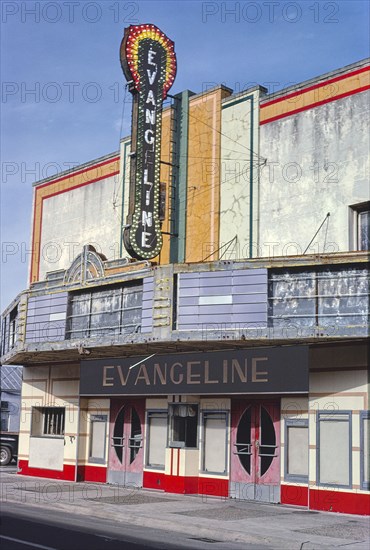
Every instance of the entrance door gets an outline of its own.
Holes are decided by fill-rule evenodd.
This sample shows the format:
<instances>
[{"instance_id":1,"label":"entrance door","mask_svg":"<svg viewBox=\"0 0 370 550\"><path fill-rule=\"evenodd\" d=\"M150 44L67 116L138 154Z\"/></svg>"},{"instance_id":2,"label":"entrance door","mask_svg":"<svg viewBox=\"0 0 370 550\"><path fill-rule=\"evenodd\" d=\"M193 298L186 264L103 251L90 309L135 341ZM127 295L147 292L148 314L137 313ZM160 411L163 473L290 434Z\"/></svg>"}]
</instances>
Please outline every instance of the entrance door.
<instances>
[{"instance_id":1,"label":"entrance door","mask_svg":"<svg viewBox=\"0 0 370 550\"><path fill-rule=\"evenodd\" d=\"M280 502L280 461L279 456L280 452L280 406L278 402L251 402L236 400L232 404L231 423L232 421L230 488L230 496L238 499L255 500L266 502Z\"/></svg>"},{"instance_id":2,"label":"entrance door","mask_svg":"<svg viewBox=\"0 0 370 550\"><path fill-rule=\"evenodd\" d=\"M143 436L145 413L145 399L125 400L119 400L112 399L111 402L110 446L108 476L108 482L125 486L138 487L142 487L143 473Z\"/></svg>"}]
</instances>

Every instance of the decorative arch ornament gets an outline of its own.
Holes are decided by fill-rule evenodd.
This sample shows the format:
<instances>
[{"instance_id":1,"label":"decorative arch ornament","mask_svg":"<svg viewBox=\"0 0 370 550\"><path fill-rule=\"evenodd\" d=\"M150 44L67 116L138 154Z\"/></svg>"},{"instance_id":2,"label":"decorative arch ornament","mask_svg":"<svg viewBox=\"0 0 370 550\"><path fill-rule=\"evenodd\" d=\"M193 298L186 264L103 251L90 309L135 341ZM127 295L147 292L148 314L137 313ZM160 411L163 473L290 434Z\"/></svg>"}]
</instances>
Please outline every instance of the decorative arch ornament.
<instances>
[{"instance_id":1,"label":"decorative arch ornament","mask_svg":"<svg viewBox=\"0 0 370 550\"><path fill-rule=\"evenodd\" d=\"M82 251L73 261L70 267L65 274L64 281L65 283L74 282L78 282L82 283L90 279L95 279L104 277L104 266L103 262L106 261L106 257L102 254L98 253L92 245L89 244L84 246Z\"/></svg>"}]
</instances>

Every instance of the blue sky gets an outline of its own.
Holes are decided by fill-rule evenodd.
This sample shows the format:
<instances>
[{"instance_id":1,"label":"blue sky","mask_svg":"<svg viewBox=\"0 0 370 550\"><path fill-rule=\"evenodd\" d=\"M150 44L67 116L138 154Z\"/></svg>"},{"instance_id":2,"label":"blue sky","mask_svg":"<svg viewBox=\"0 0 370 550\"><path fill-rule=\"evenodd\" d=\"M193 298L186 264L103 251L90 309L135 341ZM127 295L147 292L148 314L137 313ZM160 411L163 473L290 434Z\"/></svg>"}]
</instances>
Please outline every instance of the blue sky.
<instances>
[{"instance_id":1,"label":"blue sky","mask_svg":"<svg viewBox=\"0 0 370 550\"><path fill-rule=\"evenodd\" d=\"M67 168L118 150L120 136L128 135L130 126L131 106L124 93L124 80L119 61L119 48L124 28L130 24L155 23L175 42L178 70L171 94L187 89L197 92L221 82L238 92L257 83L266 86L271 92L347 65L369 56L369 2L353 0L321 1L241 1L237 2L169 1L9 1L3 0L1 4L2 37L1 44L2 95L1 102L1 232L2 250L1 283L1 310L5 308L18 292L27 287L33 182Z\"/></svg>"}]
</instances>

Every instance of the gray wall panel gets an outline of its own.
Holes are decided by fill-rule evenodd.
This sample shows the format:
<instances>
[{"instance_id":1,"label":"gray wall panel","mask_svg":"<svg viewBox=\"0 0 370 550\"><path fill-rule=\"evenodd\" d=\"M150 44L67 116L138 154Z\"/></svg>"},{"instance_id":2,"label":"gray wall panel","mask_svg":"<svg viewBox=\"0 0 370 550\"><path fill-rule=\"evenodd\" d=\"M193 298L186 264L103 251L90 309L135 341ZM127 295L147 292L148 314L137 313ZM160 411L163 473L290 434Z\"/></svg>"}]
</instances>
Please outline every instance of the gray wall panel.
<instances>
[{"instance_id":1,"label":"gray wall panel","mask_svg":"<svg viewBox=\"0 0 370 550\"><path fill-rule=\"evenodd\" d=\"M223 324L232 327L235 323L267 325L267 269L252 269L234 270L229 272L223 271L179 274L177 329L182 330L192 330L205 328L211 330L213 324L218 325ZM206 303L216 296L221 296L219 304ZM230 304L221 303L230 299L232 296Z\"/></svg>"},{"instance_id":2,"label":"gray wall panel","mask_svg":"<svg viewBox=\"0 0 370 550\"><path fill-rule=\"evenodd\" d=\"M204 326L204 324L215 323L233 323L233 314L229 313L231 314L221 313L223 314L205 315L200 315L200 321Z\"/></svg>"},{"instance_id":3,"label":"gray wall panel","mask_svg":"<svg viewBox=\"0 0 370 550\"><path fill-rule=\"evenodd\" d=\"M141 333L147 333L152 332L153 324L153 310L154 288L154 281L153 277L145 277L143 281L142 307L141 328Z\"/></svg>"},{"instance_id":4,"label":"gray wall panel","mask_svg":"<svg viewBox=\"0 0 370 550\"><path fill-rule=\"evenodd\" d=\"M181 278L181 288L199 288L199 281L194 279L185 279L185 281L184 282Z\"/></svg>"},{"instance_id":5,"label":"gray wall panel","mask_svg":"<svg viewBox=\"0 0 370 550\"><path fill-rule=\"evenodd\" d=\"M219 288L226 287L230 289L231 289L232 284L231 277L224 277L220 278L204 278L200 280L200 288L209 287L207 286L216 287L221 287Z\"/></svg>"},{"instance_id":6,"label":"gray wall panel","mask_svg":"<svg viewBox=\"0 0 370 550\"><path fill-rule=\"evenodd\" d=\"M222 270L218 271L208 271L198 272L199 280L214 278L213 279L219 278L228 277L232 274L232 271L225 271Z\"/></svg>"},{"instance_id":7,"label":"gray wall panel","mask_svg":"<svg viewBox=\"0 0 370 550\"><path fill-rule=\"evenodd\" d=\"M27 310L26 335L26 342L49 341L60 341L65 339L65 319L59 320L53 320L51 316L58 313L66 315L68 295L67 292L38 296L29 298Z\"/></svg>"},{"instance_id":8,"label":"gray wall panel","mask_svg":"<svg viewBox=\"0 0 370 550\"><path fill-rule=\"evenodd\" d=\"M180 276L182 280L191 279L199 280L199 273L197 272L189 272L187 273L181 273Z\"/></svg>"},{"instance_id":9,"label":"gray wall panel","mask_svg":"<svg viewBox=\"0 0 370 550\"><path fill-rule=\"evenodd\" d=\"M200 311L200 310L199 306L184 306L182 307L181 308L181 315L199 315Z\"/></svg>"},{"instance_id":10,"label":"gray wall panel","mask_svg":"<svg viewBox=\"0 0 370 550\"><path fill-rule=\"evenodd\" d=\"M214 315L227 314L231 314L233 307L231 303L230 305L208 305L200 306L199 309L199 314L204 315Z\"/></svg>"},{"instance_id":11,"label":"gray wall panel","mask_svg":"<svg viewBox=\"0 0 370 550\"><path fill-rule=\"evenodd\" d=\"M199 288L193 288L195 287L189 288L184 288L180 287L180 300L182 296L199 296Z\"/></svg>"},{"instance_id":12,"label":"gray wall panel","mask_svg":"<svg viewBox=\"0 0 370 550\"><path fill-rule=\"evenodd\" d=\"M182 307L183 306L195 305L197 306L199 302L199 297L197 296L192 296L188 297L181 297L179 301Z\"/></svg>"},{"instance_id":13,"label":"gray wall panel","mask_svg":"<svg viewBox=\"0 0 370 550\"><path fill-rule=\"evenodd\" d=\"M205 296L231 296L232 292L232 287L230 286L217 287L211 286L207 286L201 289L200 296L204 297Z\"/></svg>"}]
</instances>

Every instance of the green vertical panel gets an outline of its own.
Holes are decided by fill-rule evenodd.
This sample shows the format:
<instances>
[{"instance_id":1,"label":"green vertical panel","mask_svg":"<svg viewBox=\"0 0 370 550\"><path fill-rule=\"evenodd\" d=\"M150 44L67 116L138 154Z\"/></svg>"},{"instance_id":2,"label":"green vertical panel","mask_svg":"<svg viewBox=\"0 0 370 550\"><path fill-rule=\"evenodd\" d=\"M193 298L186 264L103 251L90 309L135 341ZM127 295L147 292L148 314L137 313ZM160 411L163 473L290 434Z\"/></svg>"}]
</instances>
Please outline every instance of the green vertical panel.
<instances>
[{"instance_id":1,"label":"green vertical panel","mask_svg":"<svg viewBox=\"0 0 370 550\"><path fill-rule=\"evenodd\" d=\"M249 150L249 204L248 215L249 233L248 254L251 259L253 256L253 245L254 231L253 224L255 195L254 182L255 173L254 168L254 157L253 159L255 145L254 140L254 103L255 99L254 94L250 94L250 95L238 98L233 101L228 101L221 109L226 109L247 101L250 101L250 119L249 142L249 147L245 147ZM256 146L258 146L257 142ZM220 222L221 224L221 217Z\"/></svg>"},{"instance_id":2,"label":"green vertical panel","mask_svg":"<svg viewBox=\"0 0 370 550\"><path fill-rule=\"evenodd\" d=\"M123 164L122 177L122 193L121 216L121 220L120 229L119 242L120 244L119 257L122 258L123 250L123 228L126 224L126 220L124 220L124 209L125 187L125 183L126 169L130 169L126 165L126 161L127 147L131 147L131 142L129 141L124 143L123 156L122 160Z\"/></svg>"},{"instance_id":3,"label":"green vertical panel","mask_svg":"<svg viewBox=\"0 0 370 550\"><path fill-rule=\"evenodd\" d=\"M176 158L175 162L178 166L176 172L176 187L175 210L174 214L175 220L175 234L170 237L170 263L183 263L185 259L186 229L186 214L188 158L188 130L189 108L189 96L194 95L192 91L187 90L175 96L175 117L176 123L175 134L173 138L176 144Z\"/></svg>"}]
</instances>

